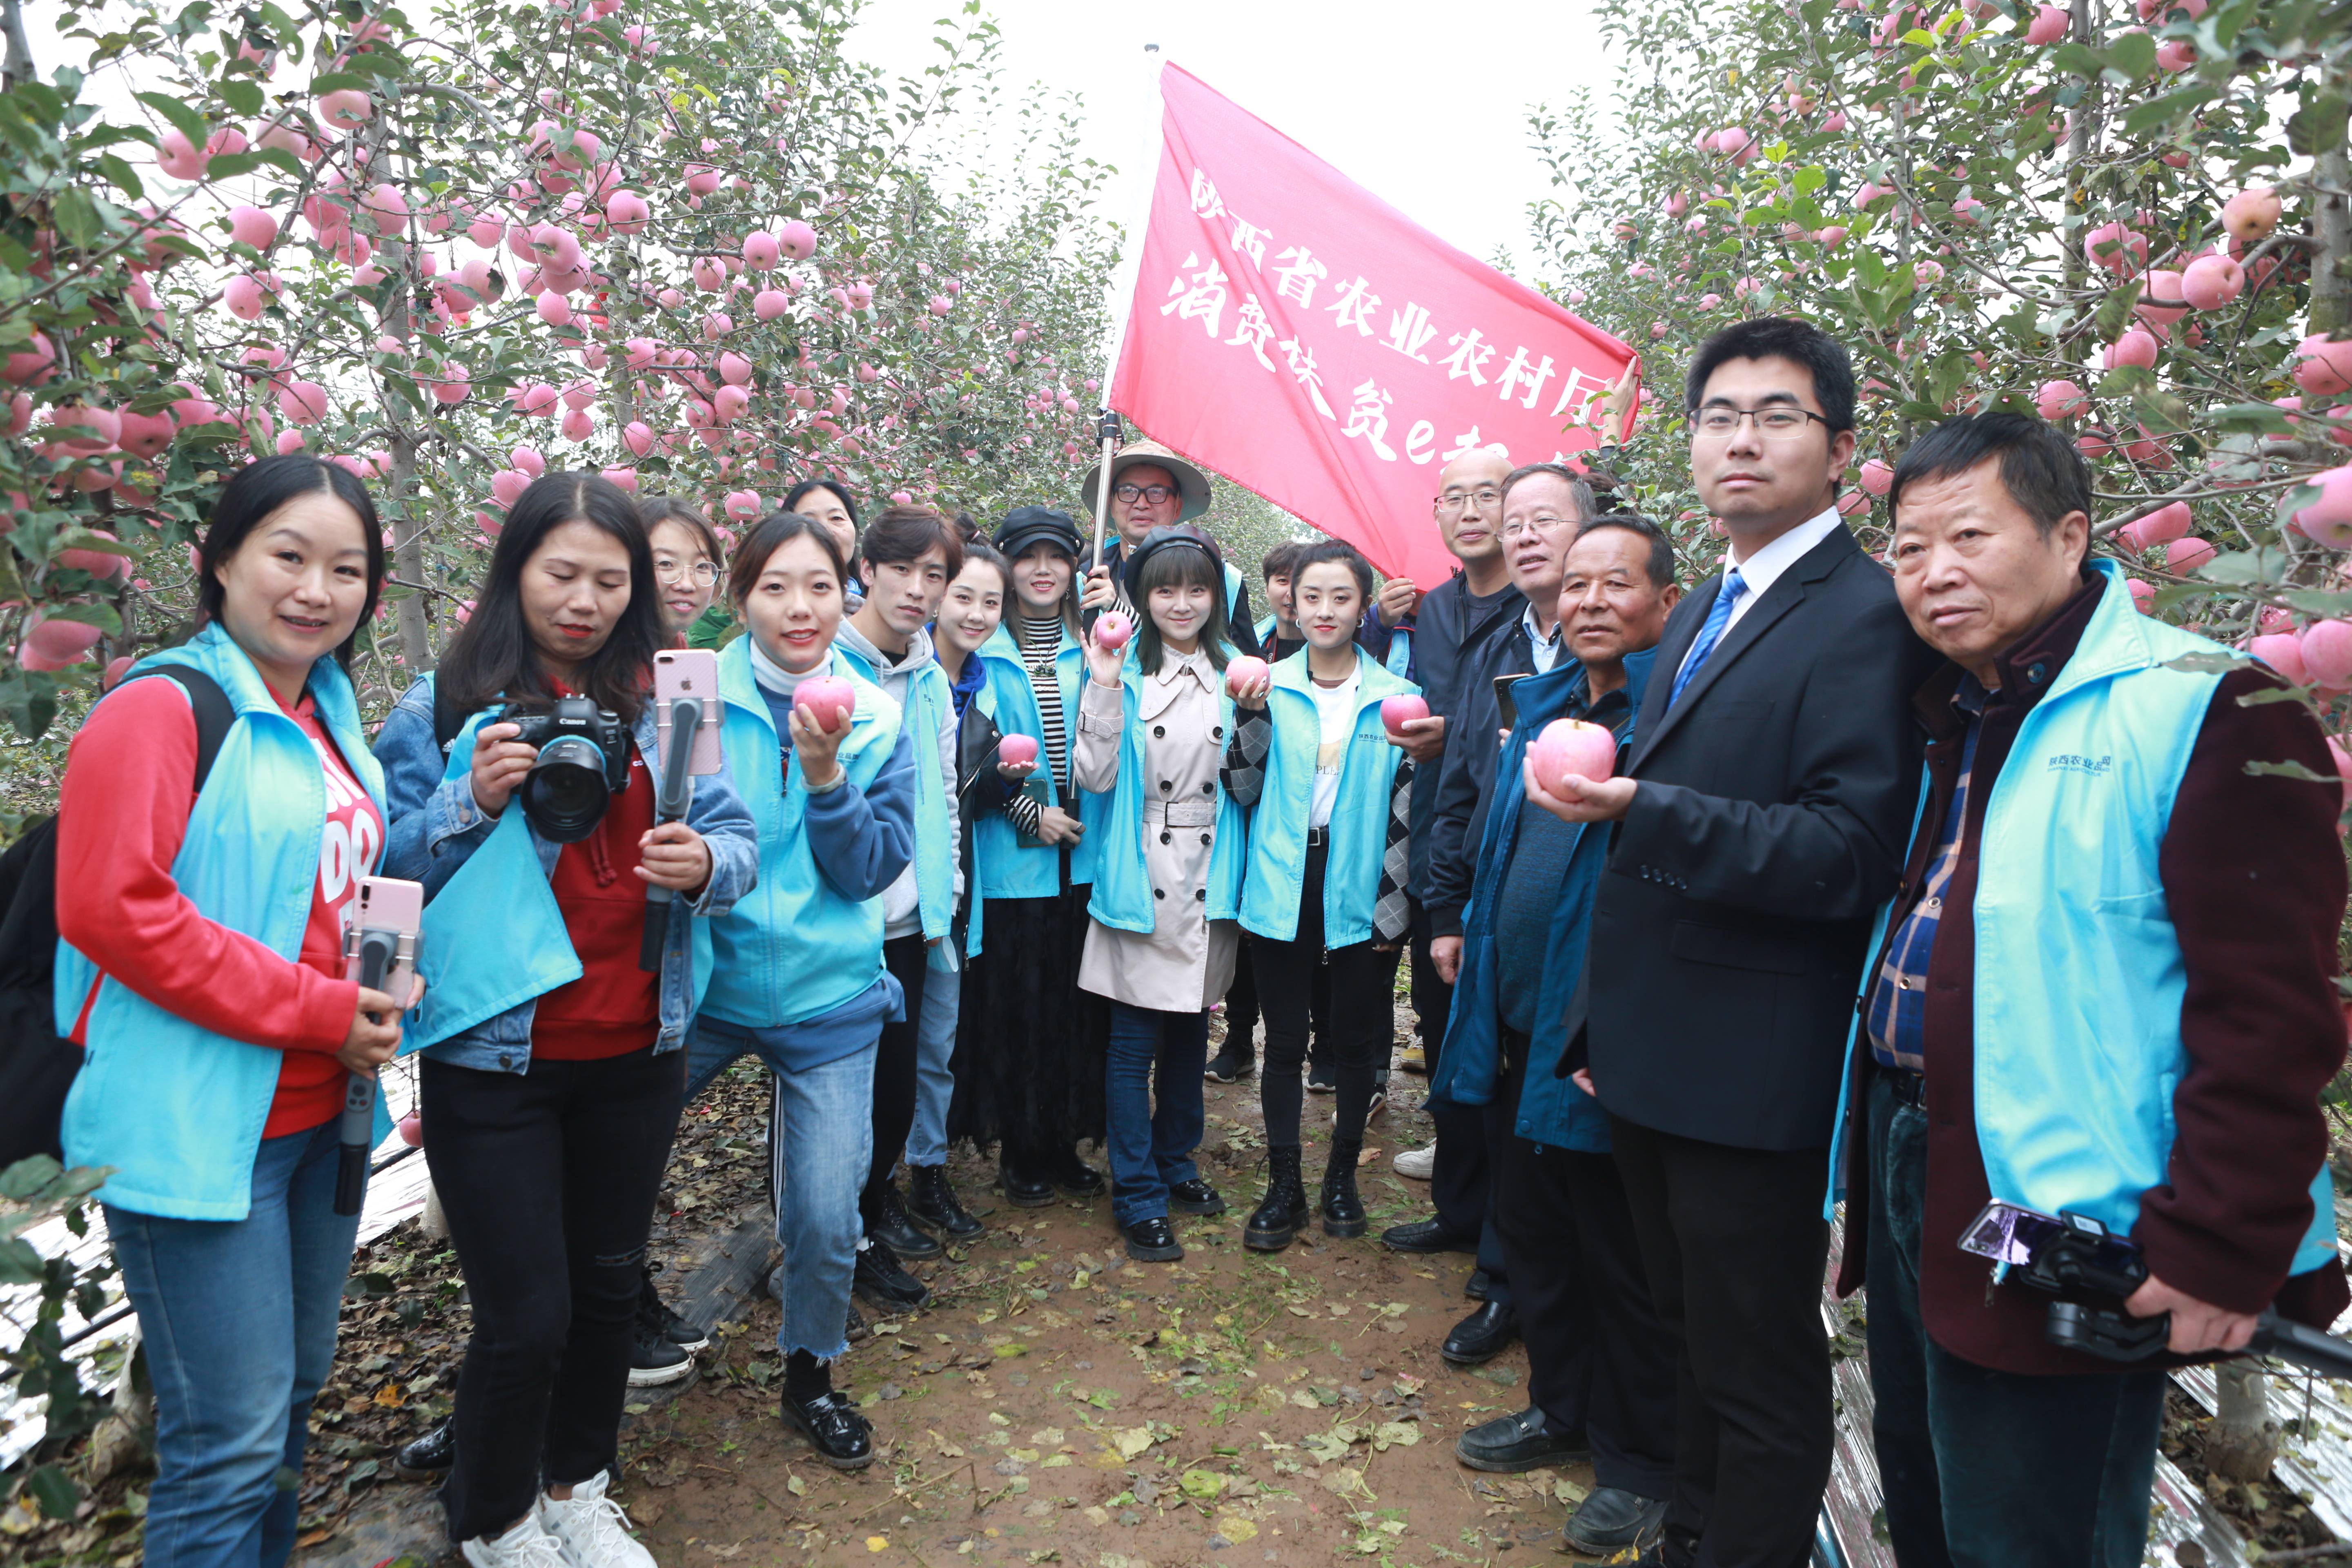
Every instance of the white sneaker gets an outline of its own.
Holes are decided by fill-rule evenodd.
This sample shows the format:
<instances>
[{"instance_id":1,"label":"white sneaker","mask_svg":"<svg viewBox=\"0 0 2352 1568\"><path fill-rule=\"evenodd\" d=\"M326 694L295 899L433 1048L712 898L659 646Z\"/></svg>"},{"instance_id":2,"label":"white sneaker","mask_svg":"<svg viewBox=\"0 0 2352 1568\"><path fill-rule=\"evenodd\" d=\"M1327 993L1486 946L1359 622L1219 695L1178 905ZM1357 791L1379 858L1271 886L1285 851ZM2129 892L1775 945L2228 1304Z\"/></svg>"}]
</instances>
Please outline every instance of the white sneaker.
<instances>
[{"instance_id":1,"label":"white sneaker","mask_svg":"<svg viewBox=\"0 0 2352 1568\"><path fill-rule=\"evenodd\" d=\"M506 1532L497 1536L483 1535L460 1542L460 1552L466 1562L475 1568L572 1568L561 1544L543 1524L536 1510Z\"/></svg>"},{"instance_id":2,"label":"white sneaker","mask_svg":"<svg viewBox=\"0 0 2352 1568\"><path fill-rule=\"evenodd\" d=\"M1392 1159L1392 1167L1397 1173L1414 1180L1426 1181L1432 1179L1434 1161L1434 1143L1417 1149L1402 1151Z\"/></svg>"},{"instance_id":3,"label":"white sneaker","mask_svg":"<svg viewBox=\"0 0 2352 1568\"><path fill-rule=\"evenodd\" d=\"M653 1555L626 1531L630 1522L621 1506L605 1495L611 1473L601 1470L595 1477L574 1485L569 1500L542 1497L538 1513L552 1538L560 1543L562 1559L571 1568L658 1568Z\"/></svg>"}]
</instances>

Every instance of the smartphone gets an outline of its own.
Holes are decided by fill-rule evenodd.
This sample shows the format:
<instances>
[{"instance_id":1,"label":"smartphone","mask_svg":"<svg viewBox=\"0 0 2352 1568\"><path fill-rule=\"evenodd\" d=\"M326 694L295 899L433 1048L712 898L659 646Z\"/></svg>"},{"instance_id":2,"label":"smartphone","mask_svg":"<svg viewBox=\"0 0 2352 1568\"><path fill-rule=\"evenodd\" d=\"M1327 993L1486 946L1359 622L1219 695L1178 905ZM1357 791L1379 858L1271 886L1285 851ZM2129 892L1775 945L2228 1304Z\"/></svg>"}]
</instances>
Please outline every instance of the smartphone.
<instances>
[{"instance_id":1,"label":"smartphone","mask_svg":"<svg viewBox=\"0 0 2352 1568\"><path fill-rule=\"evenodd\" d=\"M1516 730L1518 721L1511 687L1527 677L1517 674L1508 674L1493 677L1493 689L1498 712L1500 727L1507 730Z\"/></svg>"},{"instance_id":2,"label":"smartphone","mask_svg":"<svg viewBox=\"0 0 2352 1568\"><path fill-rule=\"evenodd\" d=\"M362 980L359 933L368 931L392 931L399 939L393 961L377 989L403 1002L413 993L415 970L416 944L425 897L421 883L395 879L371 877L361 879L356 899L348 908L344 942L347 979Z\"/></svg>"},{"instance_id":3,"label":"smartphone","mask_svg":"<svg viewBox=\"0 0 2352 1568\"><path fill-rule=\"evenodd\" d=\"M702 715L694 733L688 772L702 776L719 772L721 766L720 710L717 652L708 649L659 650L655 656L655 688L658 746L663 757L669 755L672 703L682 699L698 700Z\"/></svg>"}]
</instances>

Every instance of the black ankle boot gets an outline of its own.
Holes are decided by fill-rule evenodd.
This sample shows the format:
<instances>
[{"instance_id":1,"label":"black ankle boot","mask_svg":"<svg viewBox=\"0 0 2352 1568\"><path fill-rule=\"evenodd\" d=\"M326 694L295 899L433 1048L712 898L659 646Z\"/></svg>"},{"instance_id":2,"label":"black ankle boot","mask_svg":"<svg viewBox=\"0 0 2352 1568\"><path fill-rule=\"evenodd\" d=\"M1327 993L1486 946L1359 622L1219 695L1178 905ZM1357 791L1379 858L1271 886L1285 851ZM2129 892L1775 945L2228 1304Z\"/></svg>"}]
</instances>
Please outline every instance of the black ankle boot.
<instances>
[{"instance_id":1,"label":"black ankle boot","mask_svg":"<svg viewBox=\"0 0 2352 1568\"><path fill-rule=\"evenodd\" d=\"M914 1217L949 1236L962 1238L980 1234L984 1228L980 1221L964 1209L948 1178L944 1166L909 1166L909 1192L906 1206Z\"/></svg>"},{"instance_id":2,"label":"black ankle boot","mask_svg":"<svg viewBox=\"0 0 2352 1568\"><path fill-rule=\"evenodd\" d=\"M1320 1189L1320 1207L1325 1235L1343 1238L1361 1237L1367 1229L1367 1217L1356 1187L1357 1163L1361 1151L1361 1139L1333 1139Z\"/></svg>"},{"instance_id":3,"label":"black ankle boot","mask_svg":"<svg viewBox=\"0 0 2352 1568\"><path fill-rule=\"evenodd\" d=\"M1252 1250L1278 1251L1286 1248L1311 1213L1304 1192L1301 1173L1301 1150L1297 1146L1269 1146L1267 1152L1269 1179L1266 1193L1246 1223L1244 1246Z\"/></svg>"}]
</instances>

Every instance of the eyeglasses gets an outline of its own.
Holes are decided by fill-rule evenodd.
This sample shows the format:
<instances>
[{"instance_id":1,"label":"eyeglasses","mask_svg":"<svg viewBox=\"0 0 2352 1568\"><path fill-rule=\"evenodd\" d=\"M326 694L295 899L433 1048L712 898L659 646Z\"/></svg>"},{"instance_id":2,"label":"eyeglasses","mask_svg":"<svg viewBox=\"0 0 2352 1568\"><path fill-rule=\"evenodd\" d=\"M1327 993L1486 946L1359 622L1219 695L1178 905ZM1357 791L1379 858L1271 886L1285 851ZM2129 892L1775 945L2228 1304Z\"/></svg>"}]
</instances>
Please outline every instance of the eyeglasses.
<instances>
[{"instance_id":1,"label":"eyeglasses","mask_svg":"<svg viewBox=\"0 0 2352 1568\"><path fill-rule=\"evenodd\" d=\"M1123 503L1132 503L1139 499L1152 505L1161 504L1177 495L1178 491L1172 487L1160 485L1143 486L1128 483L1116 486L1112 493L1115 499Z\"/></svg>"},{"instance_id":2,"label":"eyeglasses","mask_svg":"<svg viewBox=\"0 0 2352 1568\"><path fill-rule=\"evenodd\" d=\"M1759 434L1767 440L1790 439L1803 431L1808 422L1817 420L1828 427L1826 417L1803 409L1781 404L1757 409L1745 409L1724 405L1712 405L1700 409L1695 417L1695 426L1699 433L1717 438L1727 438L1744 419L1753 419Z\"/></svg>"},{"instance_id":3,"label":"eyeglasses","mask_svg":"<svg viewBox=\"0 0 2352 1568\"><path fill-rule=\"evenodd\" d=\"M709 587L716 584L719 569L708 560L697 560L691 566L676 560L657 558L654 563L656 578L666 584L675 584L689 577L698 587Z\"/></svg>"},{"instance_id":4,"label":"eyeglasses","mask_svg":"<svg viewBox=\"0 0 2352 1568\"><path fill-rule=\"evenodd\" d=\"M1447 490L1437 498L1437 506L1448 512L1460 512L1474 501L1482 510L1499 505L1502 492L1497 488L1486 487L1473 491Z\"/></svg>"}]
</instances>

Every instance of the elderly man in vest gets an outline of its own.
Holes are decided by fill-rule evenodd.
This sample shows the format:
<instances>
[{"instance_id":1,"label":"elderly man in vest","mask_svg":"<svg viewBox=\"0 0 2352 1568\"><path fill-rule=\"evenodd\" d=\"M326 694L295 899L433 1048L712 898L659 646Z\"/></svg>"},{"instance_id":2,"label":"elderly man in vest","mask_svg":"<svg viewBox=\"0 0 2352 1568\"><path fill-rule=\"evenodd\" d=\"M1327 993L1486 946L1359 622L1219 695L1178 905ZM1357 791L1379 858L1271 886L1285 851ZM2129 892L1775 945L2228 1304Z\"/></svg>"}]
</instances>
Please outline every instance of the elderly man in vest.
<instances>
[{"instance_id":1,"label":"elderly man in vest","mask_svg":"<svg viewBox=\"0 0 2352 1568\"><path fill-rule=\"evenodd\" d=\"M2065 436L2032 417L1996 413L1946 421L1904 454L1889 492L1897 594L1917 634L1948 659L1916 701L1929 737L1920 819L1857 1016L1843 1139L1849 1198L1841 1289L1866 1282L1876 1447L1893 1547L1904 1568L2123 1568L2141 1563L2168 1367L2242 1348L2264 1309L2324 1327L2346 1306L2318 1097L2345 1058L2346 1030L2333 980L2347 871L2335 830L2342 798L2319 724L2273 673L2136 609L2115 562L2088 558L2090 475ZM2124 1305L2134 1320L2169 1314L2168 1343L2147 1361L2119 1364L2049 1341L2048 1297L1958 1245L1992 1200L2048 1215L2085 1215L2142 1249L2148 1277Z\"/></svg>"}]
</instances>

